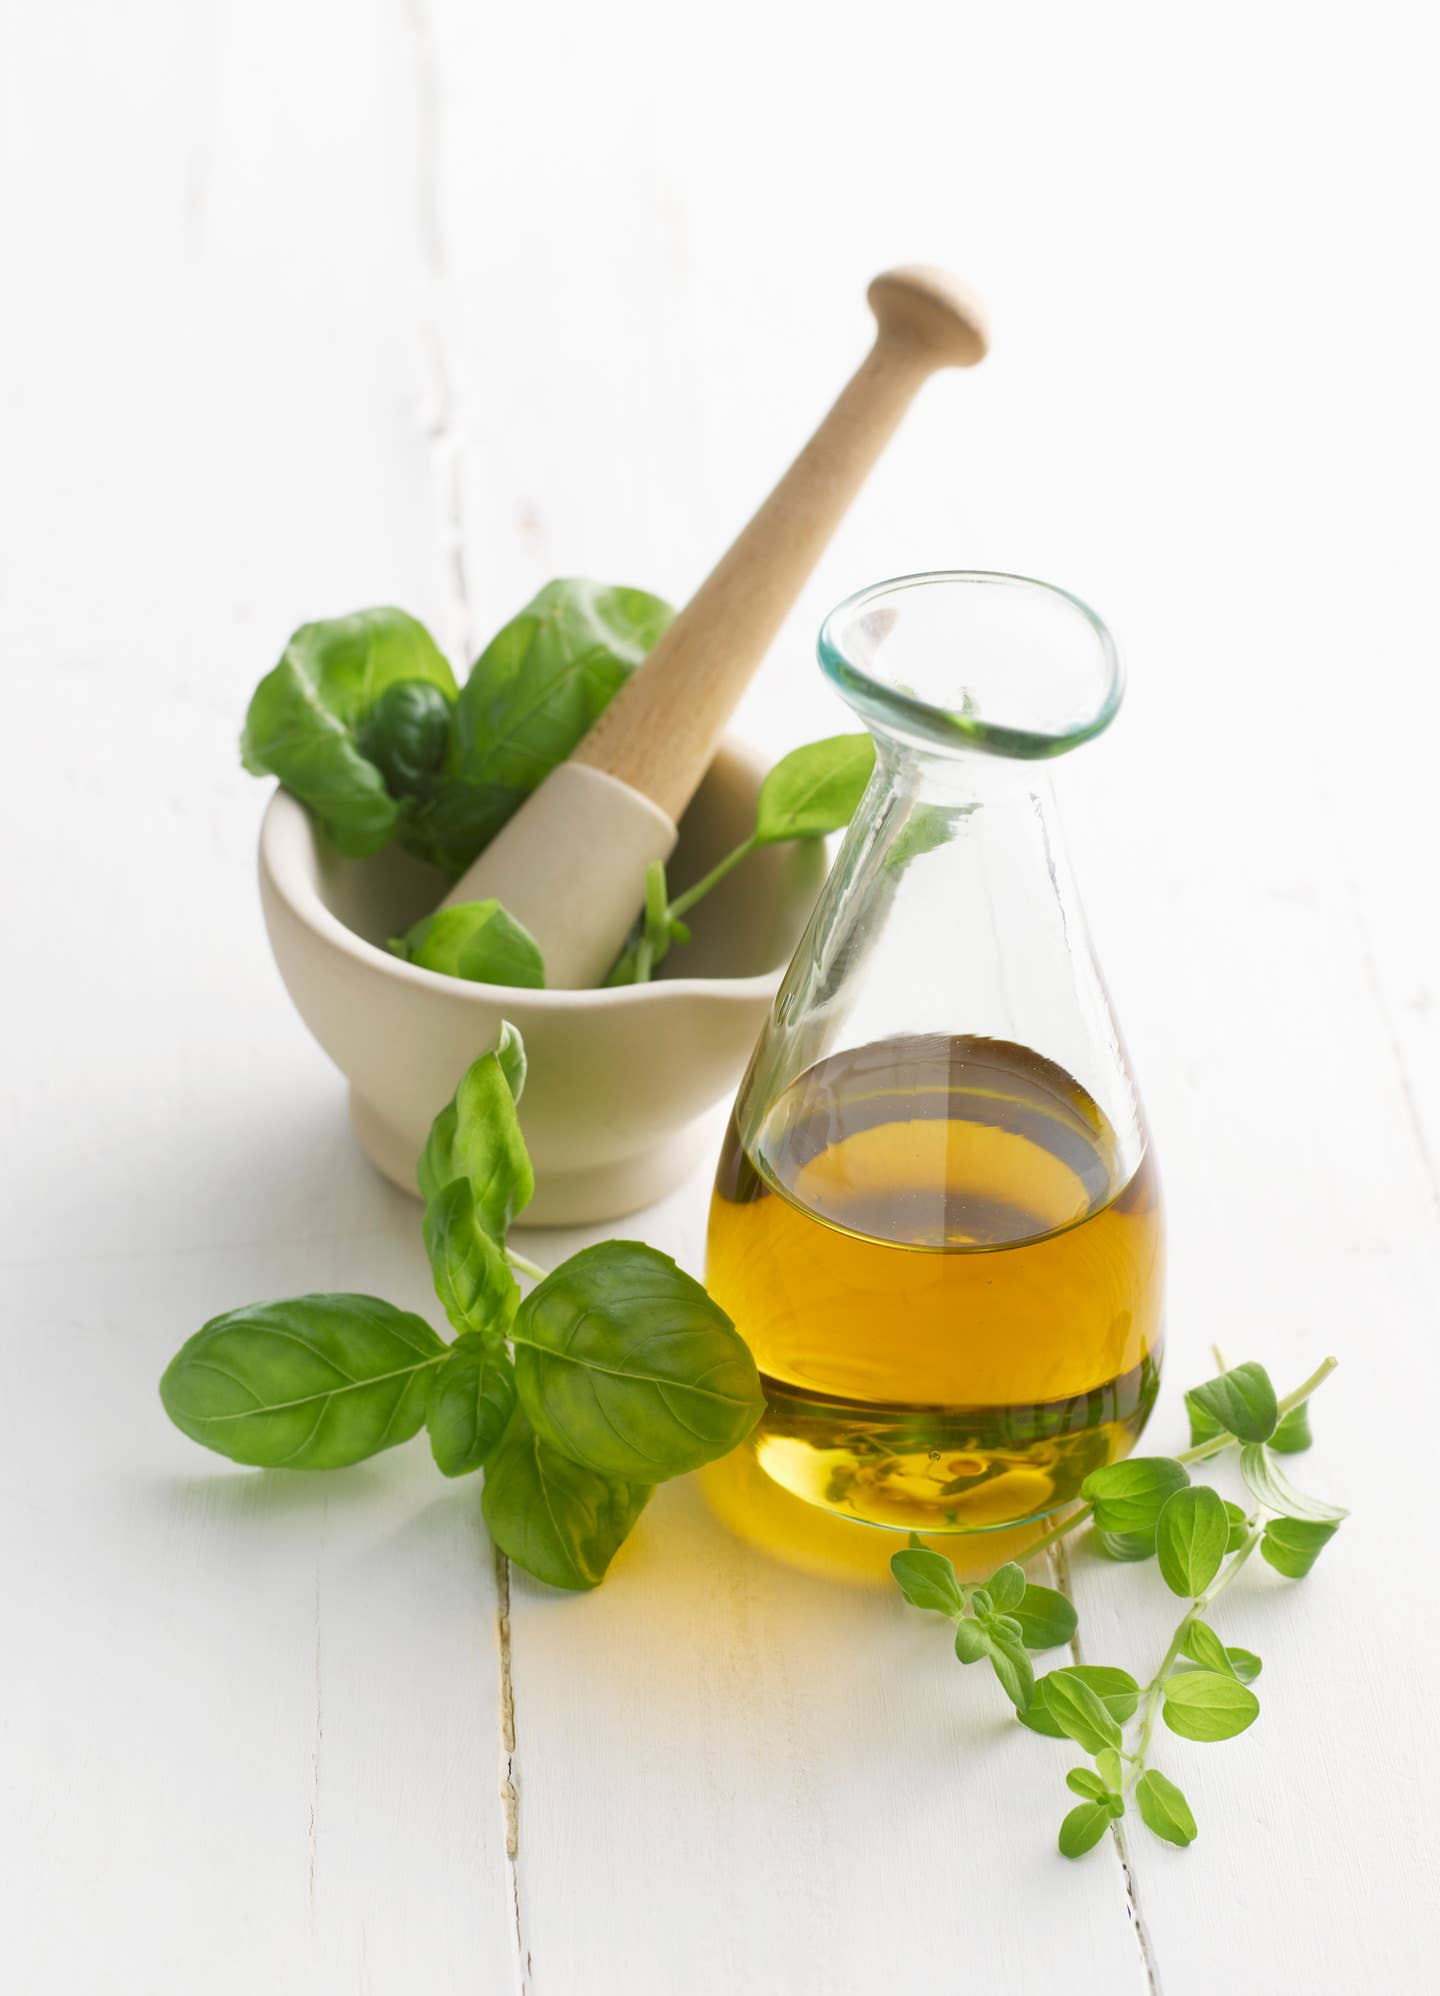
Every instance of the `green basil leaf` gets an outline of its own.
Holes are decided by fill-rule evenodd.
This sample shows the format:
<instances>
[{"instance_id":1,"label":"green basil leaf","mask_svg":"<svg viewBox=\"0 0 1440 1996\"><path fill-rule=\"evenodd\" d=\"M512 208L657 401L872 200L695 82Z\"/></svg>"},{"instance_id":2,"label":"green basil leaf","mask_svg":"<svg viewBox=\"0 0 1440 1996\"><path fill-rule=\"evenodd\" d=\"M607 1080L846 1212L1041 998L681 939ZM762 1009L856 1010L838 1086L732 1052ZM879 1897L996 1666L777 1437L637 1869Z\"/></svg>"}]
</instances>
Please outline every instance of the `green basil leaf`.
<instances>
[{"instance_id":1,"label":"green basil leaf","mask_svg":"<svg viewBox=\"0 0 1440 1996\"><path fill-rule=\"evenodd\" d=\"M1026 1648L1035 1651L1047 1650L1069 1642L1075 1633L1078 1617L1072 1603L1059 1591L1043 1586L1028 1584L1020 1601L1013 1609Z\"/></svg>"},{"instance_id":2,"label":"green basil leaf","mask_svg":"<svg viewBox=\"0 0 1440 1996\"><path fill-rule=\"evenodd\" d=\"M423 796L404 811L399 824L398 842L407 852L456 880L524 800L524 793L504 785L473 783L453 773L455 723L452 719L451 747L445 768L430 780Z\"/></svg>"},{"instance_id":3,"label":"green basil leaf","mask_svg":"<svg viewBox=\"0 0 1440 1996\"><path fill-rule=\"evenodd\" d=\"M1189 1475L1184 1465L1170 1458L1133 1457L1092 1471L1083 1481L1080 1493L1094 1504L1094 1523L1103 1531L1113 1533L1142 1533L1155 1527L1164 1504L1173 1493L1189 1484Z\"/></svg>"},{"instance_id":4,"label":"green basil leaf","mask_svg":"<svg viewBox=\"0 0 1440 1996\"><path fill-rule=\"evenodd\" d=\"M1268 1444L1273 1451L1288 1454L1304 1452L1313 1444L1309 1416L1309 1401L1297 1405L1282 1417Z\"/></svg>"},{"instance_id":5,"label":"green basil leaf","mask_svg":"<svg viewBox=\"0 0 1440 1996\"><path fill-rule=\"evenodd\" d=\"M1297 1579L1307 1575L1324 1547L1338 1529L1338 1523L1292 1517L1277 1517L1266 1522L1260 1548L1262 1556L1273 1569L1290 1578Z\"/></svg>"},{"instance_id":6,"label":"green basil leaf","mask_svg":"<svg viewBox=\"0 0 1440 1996\"><path fill-rule=\"evenodd\" d=\"M424 679L404 679L387 685L358 727L356 745L362 756L377 767L391 796L399 802L424 799L446 759L450 742L453 692Z\"/></svg>"},{"instance_id":7,"label":"green basil leaf","mask_svg":"<svg viewBox=\"0 0 1440 1996\"><path fill-rule=\"evenodd\" d=\"M993 1626L984 1631L988 1651L994 1672L1007 1696L1018 1711L1023 1713L1029 1705L1035 1684L1033 1665L1022 1643L999 1632Z\"/></svg>"},{"instance_id":8,"label":"green basil leaf","mask_svg":"<svg viewBox=\"0 0 1440 1996\"><path fill-rule=\"evenodd\" d=\"M518 1028L508 1020L502 1020L501 1029L494 1052L515 1104L520 1102L527 1075L527 1058L523 1038Z\"/></svg>"},{"instance_id":9,"label":"green basil leaf","mask_svg":"<svg viewBox=\"0 0 1440 1996\"><path fill-rule=\"evenodd\" d=\"M391 952L420 967L473 982L539 989L545 984L543 956L532 934L494 898L443 907L421 918L404 936L390 940Z\"/></svg>"},{"instance_id":10,"label":"green basil leaf","mask_svg":"<svg viewBox=\"0 0 1440 1996\"><path fill-rule=\"evenodd\" d=\"M867 733L832 737L797 748L781 759L766 776L758 798L755 843L759 846L801 838L821 837L847 826L867 786L874 766L874 738Z\"/></svg>"},{"instance_id":11,"label":"green basil leaf","mask_svg":"<svg viewBox=\"0 0 1440 1996\"><path fill-rule=\"evenodd\" d=\"M961 1664L970 1665L989 1655L989 1647L985 1631L982 1625L972 1617L967 1616L957 1623L955 1637L955 1653Z\"/></svg>"},{"instance_id":12,"label":"green basil leaf","mask_svg":"<svg viewBox=\"0 0 1440 1996\"><path fill-rule=\"evenodd\" d=\"M481 1511L493 1541L508 1558L543 1582L562 1589L579 1590L596 1587L651 1494L648 1486L608 1479L547 1446L516 1409L485 1472Z\"/></svg>"},{"instance_id":13,"label":"green basil leaf","mask_svg":"<svg viewBox=\"0 0 1440 1996\"><path fill-rule=\"evenodd\" d=\"M1025 1595L1027 1584L1023 1568L1016 1562L1011 1561L1002 1566L984 1583L995 1612L1008 1613L1016 1609Z\"/></svg>"},{"instance_id":14,"label":"green basil leaf","mask_svg":"<svg viewBox=\"0 0 1440 1996\"><path fill-rule=\"evenodd\" d=\"M1227 1538L1226 1549L1227 1553L1237 1551L1249 1533L1249 1523L1245 1512L1242 1507L1228 1500L1224 1500L1227 1521Z\"/></svg>"},{"instance_id":15,"label":"green basil leaf","mask_svg":"<svg viewBox=\"0 0 1440 1996\"><path fill-rule=\"evenodd\" d=\"M1230 1668L1239 1681L1248 1685L1262 1672L1263 1664L1259 1656L1245 1648L1227 1647L1225 1654Z\"/></svg>"},{"instance_id":16,"label":"green basil leaf","mask_svg":"<svg viewBox=\"0 0 1440 1996\"><path fill-rule=\"evenodd\" d=\"M1058 1842L1060 1853L1071 1860L1082 1856L1098 1843L1112 1819L1111 1811L1104 1802L1089 1801L1080 1803L1066 1815L1060 1828Z\"/></svg>"},{"instance_id":17,"label":"green basil leaf","mask_svg":"<svg viewBox=\"0 0 1440 1996\"><path fill-rule=\"evenodd\" d=\"M514 1096L497 1050L477 1059L462 1078L452 1102L437 1116L417 1166L417 1182L427 1204L454 1179L464 1176L470 1183L480 1224L502 1245L512 1220L533 1195L533 1171L517 1119Z\"/></svg>"},{"instance_id":18,"label":"green basil leaf","mask_svg":"<svg viewBox=\"0 0 1440 1996\"><path fill-rule=\"evenodd\" d=\"M697 1468L734 1448L753 1428L765 1406L754 1361L725 1312L669 1257L641 1243L610 1241L580 1251L540 1282L520 1305L513 1328L518 1392L527 1416L543 1440L604 1475L652 1484Z\"/></svg>"},{"instance_id":19,"label":"green basil leaf","mask_svg":"<svg viewBox=\"0 0 1440 1996\"><path fill-rule=\"evenodd\" d=\"M1345 1508L1329 1504L1298 1491L1283 1474L1265 1447L1252 1444L1241 1449L1241 1472L1246 1485L1261 1504L1290 1518L1321 1522L1339 1523L1350 1514Z\"/></svg>"},{"instance_id":20,"label":"green basil leaf","mask_svg":"<svg viewBox=\"0 0 1440 1996\"><path fill-rule=\"evenodd\" d=\"M1157 1770L1146 1770L1136 1783L1135 1797L1142 1819L1154 1834L1168 1842L1183 1847L1194 1841L1198 1833L1194 1817L1183 1794L1175 1784Z\"/></svg>"},{"instance_id":21,"label":"green basil leaf","mask_svg":"<svg viewBox=\"0 0 1440 1996\"><path fill-rule=\"evenodd\" d=\"M1201 1409L1223 1430L1248 1443L1263 1443L1274 1433L1278 1418L1277 1398L1268 1374L1262 1366L1253 1362L1240 1365L1191 1390L1186 1396L1187 1406Z\"/></svg>"},{"instance_id":22,"label":"green basil leaf","mask_svg":"<svg viewBox=\"0 0 1440 1996\"><path fill-rule=\"evenodd\" d=\"M1104 1748L1095 1757L1097 1771L1107 1792L1117 1793L1121 1790L1123 1778L1122 1764L1118 1751L1113 1748Z\"/></svg>"},{"instance_id":23,"label":"green basil leaf","mask_svg":"<svg viewBox=\"0 0 1440 1996\"><path fill-rule=\"evenodd\" d=\"M511 1362L502 1341L467 1332L458 1339L431 1378L425 1417L434 1459L441 1472L450 1478L467 1474L483 1466L497 1448L515 1406L515 1392Z\"/></svg>"},{"instance_id":24,"label":"green basil leaf","mask_svg":"<svg viewBox=\"0 0 1440 1996\"><path fill-rule=\"evenodd\" d=\"M184 1344L162 1376L160 1394L169 1418L191 1438L237 1462L253 1466L322 1469L344 1467L411 1438L422 1425L430 1375L448 1349L425 1321L374 1297L350 1294L313 1294L287 1301L254 1304L214 1318Z\"/></svg>"},{"instance_id":25,"label":"green basil leaf","mask_svg":"<svg viewBox=\"0 0 1440 1996\"><path fill-rule=\"evenodd\" d=\"M1108 1706L1073 1667L1050 1672L1044 1680L1046 1713L1059 1727L1061 1731L1092 1755L1108 1747L1119 1749L1122 1742L1121 1729Z\"/></svg>"},{"instance_id":26,"label":"green basil leaf","mask_svg":"<svg viewBox=\"0 0 1440 1996\"><path fill-rule=\"evenodd\" d=\"M1208 1670L1224 1674L1234 1675L1226 1649L1218 1636L1207 1624L1197 1619L1189 1623L1182 1646L1182 1654Z\"/></svg>"},{"instance_id":27,"label":"green basil leaf","mask_svg":"<svg viewBox=\"0 0 1440 1996\"><path fill-rule=\"evenodd\" d=\"M243 764L252 774L272 774L312 810L341 852L359 856L376 852L390 842L400 818L400 806L390 794L380 770L362 752L356 740L359 726L389 686L402 681L426 681L451 698L456 691L451 670L423 625L395 608L378 608L300 627L292 636L279 663L258 685L249 706L241 742Z\"/></svg>"},{"instance_id":28,"label":"green basil leaf","mask_svg":"<svg viewBox=\"0 0 1440 1996\"><path fill-rule=\"evenodd\" d=\"M519 1289L502 1247L481 1225L470 1180L457 1177L426 1202L422 1230L437 1293L456 1332L487 1333L498 1340L506 1337L519 1300Z\"/></svg>"},{"instance_id":29,"label":"green basil leaf","mask_svg":"<svg viewBox=\"0 0 1440 1996\"><path fill-rule=\"evenodd\" d=\"M976 1617L983 1621L989 1618L994 1610L994 1605L988 1590L982 1585L977 1585L971 1590L970 1603L972 1611Z\"/></svg>"},{"instance_id":30,"label":"green basil leaf","mask_svg":"<svg viewBox=\"0 0 1440 1996\"><path fill-rule=\"evenodd\" d=\"M1107 1784L1094 1769L1078 1767L1067 1771L1065 1778L1066 1784L1074 1794L1103 1802L1111 1791Z\"/></svg>"},{"instance_id":31,"label":"green basil leaf","mask_svg":"<svg viewBox=\"0 0 1440 1996\"><path fill-rule=\"evenodd\" d=\"M1223 1499L1208 1485L1192 1485L1176 1492L1165 1502L1156 1527L1157 1553L1162 1578L1173 1593L1186 1598L1199 1597L1214 1579L1224 1559L1229 1527Z\"/></svg>"},{"instance_id":32,"label":"green basil leaf","mask_svg":"<svg viewBox=\"0 0 1440 1996\"><path fill-rule=\"evenodd\" d=\"M890 1569L907 1601L915 1607L941 1613L954 1618L964 1614L964 1598L951 1560L926 1548L910 1548L892 1555Z\"/></svg>"},{"instance_id":33,"label":"green basil leaf","mask_svg":"<svg viewBox=\"0 0 1440 1996\"><path fill-rule=\"evenodd\" d=\"M1078 1680L1095 1694L1115 1722L1121 1726L1132 1717L1139 1705L1140 1687L1130 1674L1113 1666L1082 1665L1067 1666L1065 1674ZM1037 1681L1030 1706L1020 1717L1029 1730L1050 1737L1066 1737L1064 1730L1050 1712L1048 1706L1048 1687L1052 1678L1061 1673L1051 1672Z\"/></svg>"},{"instance_id":34,"label":"green basil leaf","mask_svg":"<svg viewBox=\"0 0 1440 1996\"><path fill-rule=\"evenodd\" d=\"M1152 1526L1149 1530L1133 1532L1110 1532L1095 1530L1094 1537L1100 1551L1107 1557L1118 1562L1136 1562L1154 1557L1156 1552L1155 1530Z\"/></svg>"},{"instance_id":35,"label":"green basil leaf","mask_svg":"<svg viewBox=\"0 0 1440 1996\"><path fill-rule=\"evenodd\" d=\"M1260 1705L1254 1693L1230 1674L1204 1670L1178 1673L1166 1679L1162 1688L1162 1715L1172 1732L1199 1742L1215 1742L1236 1736L1250 1725L1258 1715Z\"/></svg>"},{"instance_id":36,"label":"green basil leaf","mask_svg":"<svg viewBox=\"0 0 1440 1996\"><path fill-rule=\"evenodd\" d=\"M457 799L450 802L443 863L460 872L541 780L571 753L633 669L643 660L673 618L673 610L658 598L638 590L563 579L550 582L496 635L477 660L457 701L452 777L469 795L473 810L467 822Z\"/></svg>"}]
</instances>

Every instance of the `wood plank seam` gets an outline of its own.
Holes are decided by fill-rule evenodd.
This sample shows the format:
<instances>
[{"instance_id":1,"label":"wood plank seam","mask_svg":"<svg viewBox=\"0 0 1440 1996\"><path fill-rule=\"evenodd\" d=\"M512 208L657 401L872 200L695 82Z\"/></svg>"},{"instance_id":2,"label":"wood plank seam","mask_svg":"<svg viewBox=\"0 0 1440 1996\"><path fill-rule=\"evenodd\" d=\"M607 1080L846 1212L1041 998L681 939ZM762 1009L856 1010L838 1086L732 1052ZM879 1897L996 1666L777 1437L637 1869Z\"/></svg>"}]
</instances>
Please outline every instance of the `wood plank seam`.
<instances>
[{"instance_id":1,"label":"wood plank seam","mask_svg":"<svg viewBox=\"0 0 1440 1996\"><path fill-rule=\"evenodd\" d=\"M498 1706L499 1732L499 1793L501 1801L518 1996L528 1996L532 1964L522 1928L519 1870L519 1798L510 1619L510 1568L508 1558L496 1547L493 1552L496 1593L496 1629L499 1660Z\"/></svg>"},{"instance_id":2,"label":"wood plank seam","mask_svg":"<svg viewBox=\"0 0 1440 1996\"><path fill-rule=\"evenodd\" d=\"M433 33L426 0L406 0L405 18L412 49L416 119L415 220L425 299L419 325L421 373L429 409L421 413L421 429L429 454L447 604L444 635L459 673L472 656L473 635L464 496L464 435L458 416L448 337L446 305L449 275L439 189L438 146L442 112Z\"/></svg>"},{"instance_id":3,"label":"wood plank seam","mask_svg":"<svg viewBox=\"0 0 1440 1996\"><path fill-rule=\"evenodd\" d=\"M1111 1844L1119 1866L1121 1884L1131 1931L1136 1943L1147 1996L1164 1996L1156 1952L1143 1912L1122 1823L1117 1819L1110 1824ZM1052 1583L1075 1606L1068 1551L1064 1540L1059 1540L1049 1549L1048 1560ZM1085 1661L1078 1623L1069 1645L1071 1660L1077 1666Z\"/></svg>"}]
</instances>

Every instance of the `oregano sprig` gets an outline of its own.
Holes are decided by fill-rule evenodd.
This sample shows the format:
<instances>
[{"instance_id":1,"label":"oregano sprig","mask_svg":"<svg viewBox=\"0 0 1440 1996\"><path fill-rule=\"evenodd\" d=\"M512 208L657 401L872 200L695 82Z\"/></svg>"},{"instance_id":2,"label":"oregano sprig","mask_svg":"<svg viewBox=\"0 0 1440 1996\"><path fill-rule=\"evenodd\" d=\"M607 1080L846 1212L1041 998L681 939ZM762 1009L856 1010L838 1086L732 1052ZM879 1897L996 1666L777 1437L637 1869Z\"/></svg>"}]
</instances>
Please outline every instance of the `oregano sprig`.
<instances>
[{"instance_id":1,"label":"oregano sprig","mask_svg":"<svg viewBox=\"0 0 1440 1996\"><path fill-rule=\"evenodd\" d=\"M1061 1854L1075 1859L1093 1847L1131 1802L1154 1835L1181 1847L1196 1839L1197 1825L1182 1790L1150 1761L1157 1719L1175 1736L1203 1744L1231 1739L1254 1723L1261 1705L1251 1686L1263 1667L1254 1652L1225 1644L1205 1617L1256 1553L1287 1579L1306 1575L1347 1512L1296 1490L1274 1460L1274 1451L1294 1454L1311 1445L1307 1403L1336 1363L1328 1358L1295 1391L1279 1399L1263 1366L1251 1363L1227 1369L1187 1394L1193 1444L1175 1457L1134 1457L1093 1471L1081 1486L1082 1504L1026 1552L1027 1560L1090 1521L1095 1545L1105 1557L1155 1561L1166 1588L1188 1604L1155 1671L1145 1684L1113 1665L1072 1664L1035 1679L1025 1651L1068 1642L1076 1627L1075 1610L1064 1596L1026 1581L1022 1565L1010 1560L985 1582L960 1582L950 1561L915 1537L890 1563L905 1599L955 1622L957 1655L967 1664L988 1656L1021 1722L1031 1731L1073 1741L1094 1763L1068 1771L1065 1783L1080 1800L1063 1818L1058 1839ZM1190 1466L1235 1450L1255 1508L1248 1512L1190 1476ZM1026 1636L1026 1603L1059 1602L1065 1613L1037 1619Z\"/></svg>"}]
</instances>

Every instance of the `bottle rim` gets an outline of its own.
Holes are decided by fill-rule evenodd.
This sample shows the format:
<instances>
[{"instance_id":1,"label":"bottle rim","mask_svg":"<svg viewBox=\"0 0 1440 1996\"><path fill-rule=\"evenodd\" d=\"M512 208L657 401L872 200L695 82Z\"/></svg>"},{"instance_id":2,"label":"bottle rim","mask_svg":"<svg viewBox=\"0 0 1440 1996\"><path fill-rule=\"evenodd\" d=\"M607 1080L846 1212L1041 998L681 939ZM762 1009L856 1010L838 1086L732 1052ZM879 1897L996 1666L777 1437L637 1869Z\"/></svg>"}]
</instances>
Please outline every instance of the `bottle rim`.
<instances>
[{"instance_id":1,"label":"bottle rim","mask_svg":"<svg viewBox=\"0 0 1440 1996\"><path fill-rule=\"evenodd\" d=\"M839 603L821 623L817 646L820 667L850 705L883 731L953 751L971 750L1031 761L1056 757L1101 734L1117 713L1124 691L1124 669L1111 633L1095 612L1072 592L1034 578L1000 571L942 570L903 575L867 586ZM1033 608L1042 608L1074 653L1075 671L1064 665L1061 682L1074 681L1055 714L1018 715L1008 704L1004 718L994 710L994 692L976 695L967 682L958 689L959 698L937 701L874 670L873 656L904 617L905 598L916 591L960 593L1000 587ZM1006 698L1023 707L1028 690L1011 682ZM964 619L957 614L950 637L964 649ZM1049 637L1036 641L1054 652L1058 648Z\"/></svg>"}]
</instances>

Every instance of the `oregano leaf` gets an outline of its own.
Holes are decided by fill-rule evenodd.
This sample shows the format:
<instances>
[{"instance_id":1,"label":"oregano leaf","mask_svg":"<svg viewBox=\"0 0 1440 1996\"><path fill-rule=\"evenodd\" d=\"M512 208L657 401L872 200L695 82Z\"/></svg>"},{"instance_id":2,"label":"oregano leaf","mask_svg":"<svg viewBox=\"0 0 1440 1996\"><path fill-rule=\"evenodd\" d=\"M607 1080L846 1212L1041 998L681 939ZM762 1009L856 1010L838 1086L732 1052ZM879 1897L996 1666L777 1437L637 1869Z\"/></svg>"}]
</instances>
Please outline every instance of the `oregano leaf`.
<instances>
[{"instance_id":1,"label":"oregano leaf","mask_svg":"<svg viewBox=\"0 0 1440 1996\"><path fill-rule=\"evenodd\" d=\"M1278 1418L1277 1399L1273 1385L1264 1367L1252 1362L1232 1368L1186 1394L1187 1407L1200 1409L1224 1431L1247 1443L1263 1443L1274 1433Z\"/></svg>"}]
</instances>

